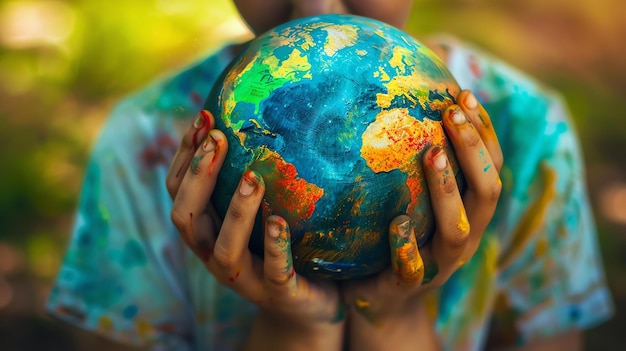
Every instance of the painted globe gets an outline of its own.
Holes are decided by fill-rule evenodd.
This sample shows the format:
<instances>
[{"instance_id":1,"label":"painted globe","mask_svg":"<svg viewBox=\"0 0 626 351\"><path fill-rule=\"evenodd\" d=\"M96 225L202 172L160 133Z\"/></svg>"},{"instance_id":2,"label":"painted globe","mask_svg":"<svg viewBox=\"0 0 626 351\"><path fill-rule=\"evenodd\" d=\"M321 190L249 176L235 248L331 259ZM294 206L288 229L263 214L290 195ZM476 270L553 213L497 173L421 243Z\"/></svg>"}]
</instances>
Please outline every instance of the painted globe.
<instances>
[{"instance_id":1,"label":"painted globe","mask_svg":"<svg viewBox=\"0 0 626 351\"><path fill-rule=\"evenodd\" d=\"M460 88L440 59L426 47L402 31L378 21L351 15L326 15L295 20L282 25L259 36L247 44L218 80L204 106L216 116L217 127L227 135L229 148L212 201L219 215L224 216L242 174L250 169L260 172L266 184L266 193L250 242L251 251L263 253L263 219L272 213L285 217L290 227L294 267L299 274L330 279L352 279L374 274L390 264L388 228L393 218L401 214L408 214L416 224L418 243L423 245L434 232L434 220L421 162L423 153L433 144L446 145L448 155L453 155L441 123L442 111L452 103ZM458 182L464 182L453 158L451 162Z\"/></svg>"}]
</instances>

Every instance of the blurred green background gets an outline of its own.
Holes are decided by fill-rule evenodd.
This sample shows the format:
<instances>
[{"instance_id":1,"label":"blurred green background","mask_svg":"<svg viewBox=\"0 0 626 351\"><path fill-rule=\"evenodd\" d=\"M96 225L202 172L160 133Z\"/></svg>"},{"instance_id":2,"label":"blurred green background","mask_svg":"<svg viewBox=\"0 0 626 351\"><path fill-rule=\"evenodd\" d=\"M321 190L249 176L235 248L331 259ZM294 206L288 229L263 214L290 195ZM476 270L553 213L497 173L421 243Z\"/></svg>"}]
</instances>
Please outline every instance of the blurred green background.
<instances>
[{"instance_id":1,"label":"blurred green background","mask_svg":"<svg viewBox=\"0 0 626 351\"><path fill-rule=\"evenodd\" d=\"M115 344L51 320L43 314L43 305L64 253L89 150L113 104L121 98L170 70L181 67L228 40L242 40L248 35L228 0L169 0L101 1L74 0L70 1L0 1L0 168L0 350L110 350ZM578 126L588 168L588 183L597 219L608 280L613 292L618 314L610 321L588 332L586 338L587 350L622 350L626 340L626 239L626 117L626 17L620 0L416 0L415 9L407 30L418 37L443 31L470 41L515 65L563 93Z\"/></svg>"}]
</instances>

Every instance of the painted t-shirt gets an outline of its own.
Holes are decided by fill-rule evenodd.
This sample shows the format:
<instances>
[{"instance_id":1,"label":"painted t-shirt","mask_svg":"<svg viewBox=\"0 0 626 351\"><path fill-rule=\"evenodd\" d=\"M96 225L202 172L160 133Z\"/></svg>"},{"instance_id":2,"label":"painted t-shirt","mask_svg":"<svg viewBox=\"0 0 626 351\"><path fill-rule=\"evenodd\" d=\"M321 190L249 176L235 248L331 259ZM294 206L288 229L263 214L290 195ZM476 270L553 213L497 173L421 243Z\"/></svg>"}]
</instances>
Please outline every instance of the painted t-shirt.
<instances>
[{"instance_id":1,"label":"painted t-shirt","mask_svg":"<svg viewBox=\"0 0 626 351\"><path fill-rule=\"evenodd\" d=\"M165 186L166 171L182 135L200 109L214 81L233 56L227 47L120 102L110 116L94 148L88 165L73 233L63 264L49 298L48 312L68 322L126 343L155 345L155 349L178 350L241 350L257 308L226 286L219 284L185 245L170 220L171 201ZM492 117L504 154L504 164L501 174L503 189L496 213L474 257L455 273L446 284L428 297L429 312L436 320L436 329L447 350L479 350L489 343L517 345L577 328L584 329L606 320L612 314L612 302L604 278L593 219L585 186L584 171L578 142L563 101L555 93L504 63L462 42L444 37L438 39L448 50L448 66L462 88L472 90Z\"/></svg>"}]
</instances>

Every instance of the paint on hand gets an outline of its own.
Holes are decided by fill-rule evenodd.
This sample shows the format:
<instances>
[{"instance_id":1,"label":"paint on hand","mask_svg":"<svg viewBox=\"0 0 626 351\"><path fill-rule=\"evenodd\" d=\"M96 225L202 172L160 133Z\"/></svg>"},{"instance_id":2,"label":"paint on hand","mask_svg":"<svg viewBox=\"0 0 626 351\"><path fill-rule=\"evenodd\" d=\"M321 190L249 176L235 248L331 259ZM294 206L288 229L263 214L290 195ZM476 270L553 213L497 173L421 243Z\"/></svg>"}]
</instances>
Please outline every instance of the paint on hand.
<instances>
[{"instance_id":1,"label":"paint on hand","mask_svg":"<svg viewBox=\"0 0 626 351\"><path fill-rule=\"evenodd\" d=\"M192 149L196 149L199 145L199 134L205 130L210 129L211 125L210 124L210 119L211 113L206 110L201 110L194 121L193 126L196 130L192 137L192 142L190 146Z\"/></svg>"},{"instance_id":2,"label":"paint on hand","mask_svg":"<svg viewBox=\"0 0 626 351\"><path fill-rule=\"evenodd\" d=\"M336 323L339 323L345 320L346 316L346 309L343 303L340 303L338 306L337 313L333 320L330 322L334 324Z\"/></svg>"},{"instance_id":3,"label":"paint on hand","mask_svg":"<svg viewBox=\"0 0 626 351\"><path fill-rule=\"evenodd\" d=\"M204 158L205 154L199 154L201 155L194 156L191 163L191 170L193 174L198 175L200 174L200 163L203 158Z\"/></svg>"},{"instance_id":4,"label":"paint on hand","mask_svg":"<svg viewBox=\"0 0 626 351\"><path fill-rule=\"evenodd\" d=\"M411 283L419 282L424 277L424 267L423 262L418 250L416 239L414 233L412 221L408 220L391 227L390 234L392 241L392 266L394 271L402 282Z\"/></svg>"},{"instance_id":5,"label":"paint on hand","mask_svg":"<svg viewBox=\"0 0 626 351\"><path fill-rule=\"evenodd\" d=\"M365 299L359 298L355 298L354 305L358 313L364 317L369 323L376 327L382 327L382 323L378 321L373 315L371 311L371 305L369 301Z\"/></svg>"},{"instance_id":6,"label":"paint on hand","mask_svg":"<svg viewBox=\"0 0 626 351\"><path fill-rule=\"evenodd\" d=\"M491 168L491 164L488 160L486 156L485 150L481 148L479 151L479 155L482 162L484 166L483 168L483 172L485 173Z\"/></svg>"},{"instance_id":7,"label":"paint on hand","mask_svg":"<svg viewBox=\"0 0 626 351\"><path fill-rule=\"evenodd\" d=\"M415 242L415 238L413 235L413 239L406 242L399 247L396 247L395 251L396 258L393 263L394 269L402 282L411 283L419 282L424 276L424 265L421 257L418 252L417 246Z\"/></svg>"},{"instance_id":8,"label":"paint on hand","mask_svg":"<svg viewBox=\"0 0 626 351\"><path fill-rule=\"evenodd\" d=\"M296 281L292 279L296 274L293 264L293 259L291 253L291 236L289 227L284 219L280 217L271 217L266 220L266 223L268 233L273 240L275 245L281 252L281 254L286 258L282 271L285 273L284 278L284 283L291 281L296 284ZM297 291L295 288L292 292L292 296L296 296ZM291 287L296 287L293 283Z\"/></svg>"},{"instance_id":9,"label":"paint on hand","mask_svg":"<svg viewBox=\"0 0 626 351\"><path fill-rule=\"evenodd\" d=\"M439 272L437 263L434 261L428 261L424 263L424 277L422 281L422 285L424 285L431 282L438 273Z\"/></svg>"},{"instance_id":10,"label":"paint on hand","mask_svg":"<svg viewBox=\"0 0 626 351\"><path fill-rule=\"evenodd\" d=\"M457 223L457 227L461 233L469 233L470 231L470 226L466 212L463 206L461 205L459 209L459 219Z\"/></svg>"},{"instance_id":11,"label":"paint on hand","mask_svg":"<svg viewBox=\"0 0 626 351\"><path fill-rule=\"evenodd\" d=\"M234 283L239 277L241 272L240 269L238 269L235 274L234 276L229 277L229 282Z\"/></svg>"}]
</instances>

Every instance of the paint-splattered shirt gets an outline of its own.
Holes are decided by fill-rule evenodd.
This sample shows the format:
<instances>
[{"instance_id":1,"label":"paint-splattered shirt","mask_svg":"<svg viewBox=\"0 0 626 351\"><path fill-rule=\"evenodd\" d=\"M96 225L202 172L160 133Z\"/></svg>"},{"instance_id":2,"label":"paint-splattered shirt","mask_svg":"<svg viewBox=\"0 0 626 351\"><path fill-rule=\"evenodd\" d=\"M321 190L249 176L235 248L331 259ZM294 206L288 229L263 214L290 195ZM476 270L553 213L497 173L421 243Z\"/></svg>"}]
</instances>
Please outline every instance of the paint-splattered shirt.
<instances>
[{"instance_id":1,"label":"paint-splattered shirt","mask_svg":"<svg viewBox=\"0 0 626 351\"><path fill-rule=\"evenodd\" d=\"M166 172L183 132L190 124L217 76L233 56L228 49L224 49L122 101L111 114L94 149L88 166L73 234L57 281L51 293L47 309L53 314L71 323L128 343L158 345L159 349L178 350L237 350L241 348L257 309L228 288L217 283L200 262L184 245L170 219L171 201L165 187ZM474 91L488 111L499 136L505 161L501 174L503 190L496 214L484 236L476 255L438 291L429 297L430 312L436 319L436 328L447 350L478 350L491 343L516 345L576 328L583 329L606 320L612 313L611 299L604 279L593 220L585 187L584 170L578 143L563 101L548 89L502 62L451 38L439 38L448 49L448 66L462 87Z\"/></svg>"}]
</instances>

